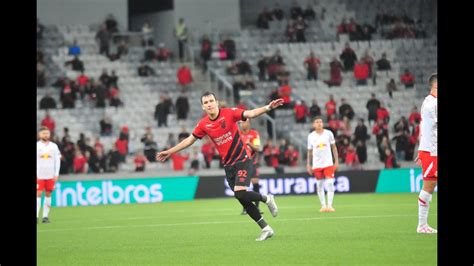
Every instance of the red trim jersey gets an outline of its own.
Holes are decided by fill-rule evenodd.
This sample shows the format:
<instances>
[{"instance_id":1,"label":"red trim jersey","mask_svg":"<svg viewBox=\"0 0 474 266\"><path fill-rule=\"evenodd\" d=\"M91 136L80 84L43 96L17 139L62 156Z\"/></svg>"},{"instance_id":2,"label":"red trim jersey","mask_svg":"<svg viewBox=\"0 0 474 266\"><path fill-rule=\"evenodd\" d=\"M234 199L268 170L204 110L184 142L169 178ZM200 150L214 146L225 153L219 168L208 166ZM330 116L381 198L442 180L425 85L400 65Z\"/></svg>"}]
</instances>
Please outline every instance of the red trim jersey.
<instances>
[{"instance_id":1,"label":"red trim jersey","mask_svg":"<svg viewBox=\"0 0 474 266\"><path fill-rule=\"evenodd\" d=\"M249 142L250 143L255 146L259 146L261 145L260 138L258 131L254 130L255 129L250 129L248 133L244 134L243 132L239 132L241 133L242 140L246 146ZM257 164L258 160L257 157L258 153L252 149L253 148L247 147L249 148L252 159L253 164Z\"/></svg>"},{"instance_id":2,"label":"red trim jersey","mask_svg":"<svg viewBox=\"0 0 474 266\"><path fill-rule=\"evenodd\" d=\"M247 120L243 116L244 109L234 108L220 108L218 115L213 121L207 116L200 120L192 133L195 138L200 139L205 136L208 135L213 143L214 143L222 159L222 163L226 166L235 164L237 162L243 162L251 157L249 149L244 143L242 139L236 122Z\"/></svg>"}]
</instances>

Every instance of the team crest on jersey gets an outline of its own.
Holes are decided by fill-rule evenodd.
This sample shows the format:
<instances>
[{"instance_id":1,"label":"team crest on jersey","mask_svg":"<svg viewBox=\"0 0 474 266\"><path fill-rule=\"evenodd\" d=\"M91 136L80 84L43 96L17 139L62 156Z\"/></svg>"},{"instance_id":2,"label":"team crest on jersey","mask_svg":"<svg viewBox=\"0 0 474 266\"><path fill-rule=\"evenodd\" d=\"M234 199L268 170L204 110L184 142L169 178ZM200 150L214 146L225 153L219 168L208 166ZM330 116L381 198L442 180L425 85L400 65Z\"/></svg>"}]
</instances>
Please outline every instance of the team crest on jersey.
<instances>
[{"instance_id":1,"label":"team crest on jersey","mask_svg":"<svg viewBox=\"0 0 474 266\"><path fill-rule=\"evenodd\" d=\"M222 120L220 124L221 128L225 129L226 128L226 124L225 120Z\"/></svg>"}]
</instances>

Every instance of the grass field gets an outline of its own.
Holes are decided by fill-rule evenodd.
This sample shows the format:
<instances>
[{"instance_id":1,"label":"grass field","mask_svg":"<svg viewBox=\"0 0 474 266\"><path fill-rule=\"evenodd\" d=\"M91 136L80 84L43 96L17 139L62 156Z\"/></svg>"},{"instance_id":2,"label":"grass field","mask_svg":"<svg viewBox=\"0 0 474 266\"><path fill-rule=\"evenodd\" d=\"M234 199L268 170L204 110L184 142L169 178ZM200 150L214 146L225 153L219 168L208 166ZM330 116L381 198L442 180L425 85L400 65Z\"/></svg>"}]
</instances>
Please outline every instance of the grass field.
<instances>
[{"instance_id":1,"label":"grass field","mask_svg":"<svg viewBox=\"0 0 474 266\"><path fill-rule=\"evenodd\" d=\"M396 265L437 265L437 235L416 234L418 208L416 192L396 194L336 194L334 201L335 213L319 213L319 202L317 195L307 196L275 196L280 211L278 217L273 218L265 205L261 206L266 220L275 230L275 236L267 241L255 242L261 230L249 217L240 215L241 207L235 199L202 200L153 204L113 205L86 207L53 208L50 214L51 224L38 224L37 229L37 259L38 265L183 265L288 265L295 264L318 265ZM437 196L435 192L430 209L429 224L437 228Z\"/></svg>"}]
</instances>

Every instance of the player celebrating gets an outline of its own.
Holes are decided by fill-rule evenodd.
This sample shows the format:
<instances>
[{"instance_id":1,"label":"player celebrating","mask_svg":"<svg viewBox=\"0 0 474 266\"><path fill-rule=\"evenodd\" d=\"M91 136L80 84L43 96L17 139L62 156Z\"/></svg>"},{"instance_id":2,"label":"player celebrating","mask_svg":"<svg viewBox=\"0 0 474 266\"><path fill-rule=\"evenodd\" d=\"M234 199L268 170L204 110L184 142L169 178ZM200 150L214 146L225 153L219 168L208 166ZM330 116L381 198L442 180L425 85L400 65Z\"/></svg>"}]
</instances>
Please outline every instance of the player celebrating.
<instances>
[{"instance_id":1,"label":"player celebrating","mask_svg":"<svg viewBox=\"0 0 474 266\"><path fill-rule=\"evenodd\" d=\"M251 181L253 185L253 191L260 194L260 189L258 175L259 175L258 170L258 152L260 148L261 143L259 134L256 130L251 128L250 117L245 120L240 122L241 128L241 135L243 143L249 147L251 152L251 157L252 163L250 166L251 170L249 170L249 176L251 177ZM241 215L246 215L247 213L244 207L243 209ZM259 206L259 201L256 201L255 204L258 209ZM260 210L259 210L262 215L264 213Z\"/></svg>"},{"instance_id":2,"label":"player celebrating","mask_svg":"<svg viewBox=\"0 0 474 266\"><path fill-rule=\"evenodd\" d=\"M41 205L41 199L43 191L45 191L45 198L43 206L43 216L42 223L50 223L48 216L51 206L51 194L54 189L55 183L58 179L60 167L60 161L61 155L57 145L49 140L50 138L50 130L46 127L41 127L39 131L39 140L37 143L37 222L38 224L39 213Z\"/></svg>"},{"instance_id":3,"label":"player celebrating","mask_svg":"<svg viewBox=\"0 0 474 266\"><path fill-rule=\"evenodd\" d=\"M429 208L429 203L432 198L432 194L437 184L437 100L437 73L430 75L429 81L431 88L430 94L424 100L421 109L420 138L420 142L418 150L418 155L415 160L417 164L422 166L423 182L423 187L420 192L418 200L419 208L419 218L417 230L417 233L437 233L436 229L430 227L427 223Z\"/></svg>"},{"instance_id":4,"label":"player celebrating","mask_svg":"<svg viewBox=\"0 0 474 266\"><path fill-rule=\"evenodd\" d=\"M158 161L164 161L172 154L180 151L193 144L196 140L208 135L215 145L222 159L224 165L226 176L229 186L235 193L235 197L246 210L248 214L262 229L260 236L255 240L259 241L263 241L273 236L274 231L265 221L257 208L252 202L262 201L266 203L273 217L276 217L278 210L273 195L262 195L253 191L247 191L250 181L251 176L249 175L251 162L250 152L247 146L243 144L236 122L259 116L282 105L284 100L278 99L271 102L266 106L250 110L245 110L237 108L219 108L219 103L213 93L209 92L205 92L201 97L202 109L206 112L207 116L200 120L191 135L175 146L165 151L159 152L156 157Z\"/></svg>"},{"instance_id":5,"label":"player celebrating","mask_svg":"<svg viewBox=\"0 0 474 266\"><path fill-rule=\"evenodd\" d=\"M307 170L310 175L314 175L317 180L317 192L322 206L319 212L335 212L335 210L332 206L335 188L334 187L334 171L338 168L339 164L337 148L335 144L334 136L332 132L323 128L323 122L322 117L318 116L313 119L313 123L312 125L314 129L308 136ZM325 179L327 190L327 196L328 204L326 205L324 189L323 184ZM333 154L334 156L334 163L333 163Z\"/></svg>"}]
</instances>

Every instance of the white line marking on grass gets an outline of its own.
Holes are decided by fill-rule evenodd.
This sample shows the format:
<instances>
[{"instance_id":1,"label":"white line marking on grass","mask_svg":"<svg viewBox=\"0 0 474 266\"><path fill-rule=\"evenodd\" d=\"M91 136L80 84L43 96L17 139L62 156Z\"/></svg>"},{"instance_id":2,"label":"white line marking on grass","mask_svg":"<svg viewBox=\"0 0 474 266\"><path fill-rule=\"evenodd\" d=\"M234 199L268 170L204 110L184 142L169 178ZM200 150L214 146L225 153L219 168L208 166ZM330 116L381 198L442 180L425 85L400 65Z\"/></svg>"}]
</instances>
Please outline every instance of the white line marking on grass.
<instances>
[{"instance_id":1,"label":"white line marking on grass","mask_svg":"<svg viewBox=\"0 0 474 266\"><path fill-rule=\"evenodd\" d=\"M248 223L252 221L220 221L181 223L159 224L137 225L128 225L106 226L90 227L68 228L51 229L41 230L37 230L37 233L48 232L68 231L85 230L91 230L114 229L128 228L153 227L178 226L201 225L226 224L233 224ZM339 219L352 219L379 218L402 217L417 217L417 215L415 214L406 215L402 214L398 214L396 215L383 215L361 216L357 216L323 217L295 218L285 219L276 219L271 221L274 222L302 221L320 220ZM436 213L432 215L437 215Z\"/></svg>"}]
</instances>

